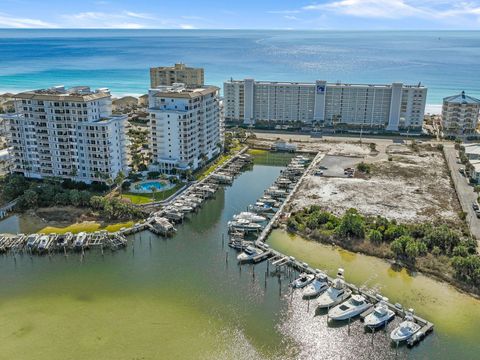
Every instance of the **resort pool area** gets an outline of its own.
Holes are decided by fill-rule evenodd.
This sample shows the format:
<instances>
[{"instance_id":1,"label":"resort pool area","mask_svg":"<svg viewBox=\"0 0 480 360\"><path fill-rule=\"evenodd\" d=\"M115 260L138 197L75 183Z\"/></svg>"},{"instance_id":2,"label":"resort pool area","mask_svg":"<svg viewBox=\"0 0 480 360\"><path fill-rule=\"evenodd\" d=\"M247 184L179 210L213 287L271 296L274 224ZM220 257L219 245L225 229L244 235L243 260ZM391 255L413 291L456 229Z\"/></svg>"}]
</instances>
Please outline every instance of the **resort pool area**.
<instances>
[{"instance_id":1,"label":"resort pool area","mask_svg":"<svg viewBox=\"0 0 480 360\"><path fill-rule=\"evenodd\" d=\"M147 181L139 182L132 184L130 188L130 191L138 193L147 193L158 192L168 190L175 186L168 181L166 180L150 180L152 181Z\"/></svg>"}]
</instances>

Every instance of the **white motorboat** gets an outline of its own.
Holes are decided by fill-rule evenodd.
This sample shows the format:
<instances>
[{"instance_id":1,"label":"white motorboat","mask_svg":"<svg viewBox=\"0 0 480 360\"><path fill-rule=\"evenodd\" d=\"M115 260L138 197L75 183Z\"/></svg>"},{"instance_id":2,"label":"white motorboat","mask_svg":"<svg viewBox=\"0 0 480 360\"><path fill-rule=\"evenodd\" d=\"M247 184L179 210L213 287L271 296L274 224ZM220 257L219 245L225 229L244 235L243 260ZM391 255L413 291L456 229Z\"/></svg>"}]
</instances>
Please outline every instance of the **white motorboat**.
<instances>
[{"instance_id":1,"label":"white motorboat","mask_svg":"<svg viewBox=\"0 0 480 360\"><path fill-rule=\"evenodd\" d=\"M249 205L249 210L256 213L264 213L273 212L273 208L270 206L262 202L256 202L255 204L251 205Z\"/></svg>"},{"instance_id":2,"label":"white motorboat","mask_svg":"<svg viewBox=\"0 0 480 360\"><path fill-rule=\"evenodd\" d=\"M421 329L421 326L414 321L413 314L408 311L403 322L401 322L398 327L393 330L390 335L391 340L397 343L408 340L410 338L417 332Z\"/></svg>"},{"instance_id":3,"label":"white motorboat","mask_svg":"<svg viewBox=\"0 0 480 360\"><path fill-rule=\"evenodd\" d=\"M344 301L349 298L352 292L345 284L343 279L337 277L333 282L331 286L322 294L317 298L317 304L318 308L329 308L338 304Z\"/></svg>"},{"instance_id":4,"label":"white motorboat","mask_svg":"<svg viewBox=\"0 0 480 360\"><path fill-rule=\"evenodd\" d=\"M85 244L87 236L88 235L84 232L79 232L81 233L77 234L74 244L75 248L82 248Z\"/></svg>"},{"instance_id":5,"label":"white motorboat","mask_svg":"<svg viewBox=\"0 0 480 360\"><path fill-rule=\"evenodd\" d=\"M258 199L258 202L261 202L271 207L275 207L276 204L278 204L278 201L275 199L267 195L268 196L260 197L262 198Z\"/></svg>"},{"instance_id":6,"label":"white motorboat","mask_svg":"<svg viewBox=\"0 0 480 360\"><path fill-rule=\"evenodd\" d=\"M257 222L255 223L267 221L266 220L266 218L262 216L256 214L252 212L242 212L238 214L233 216L234 219L237 220L243 219L252 222Z\"/></svg>"},{"instance_id":7,"label":"white motorboat","mask_svg":"<svg viewBox=\"0 0 480 360\"><path fill-rule=\"evenodd\" d=\"M328 289L329 285L327 276L323 273L320 272L315 275L315 279L302 290L302 297L306 299L313 298L317 296L323 292Z\"/></svg>"},{"instance_id":8,"label":"white motorboat","mask_svg":"<svg viewBox=\"0 0 480 360\"><path fill-rule=\"evenodd\" d=\"M383 298L380 302L375 305L374 311L365 317L364 322L365 327L373 328L377 328L386 324L395 317L395 312L388 307L387 304L388 298Z\"/></svg>"},{"instance_id":9,"label":"white motorboat","mask_svg":"<svg viewBox=\"0 0 480 360\"><path fill-rule=\"evenodd\" d=\"M32 234L28 236L26 246L29 248L35 247L34 246L38 240L39 236L35 234Z\"/></svg>"},{"instance_id":10,"label":"white motorboat","mask_svg":"<svg viewBox=\"0 0 480 360\"><path fill-rule=\"evenodd\" d=\"M260 231L263 227L261 225L250 221L245 219L236 219L238 220L230 221L229 220L228 225L231 230L240 230L246 232Z\"/></svg>"},{"instance_id":11,"label":"white motorboat","mask_svg":"<svg viewBox=\"0 0 480 360\"><path fill-rule=\"evenodd\" d=\"M242 253L237 256L237 260L240 262L251 262L257 256L262 254L263 250L257 248L252 246L247 246Z\"/></svg>"},{"instance_id":12,"label":"white motorboat","mask_svg":"<svg viewBox=\"0 0 480 360\"><path fill-rule=\"evenodd\" d=\"M294 288L303 288L309 284L314 280L315 276L316 275L306 273L302 273L299 277L292 282L291 285Z\"/></svg>"},{"instance_id":13,"label":"white motorboat","mask_svg":"<svg viewBox=\"0 0 480 360\"><path fill-rule=\"evenodd\" d=\"M335 320L346 320L356 316L367 310L373 306L364 296L360 295L353 295L350 299L340 304L329 310L328 315L330 319Z\"/></svg>"},{"instance_id":14,"label":"white motorboat","mask_svg":"<svg viewBox=\"0 0 480 360\"><path fill-rule=\"evenodd\" d=\"M37 248L38 251L41 252L45 250L48 243L49 239L48 235L42 235L39 239L38 241Z\"/></svg>"}]
</instances>

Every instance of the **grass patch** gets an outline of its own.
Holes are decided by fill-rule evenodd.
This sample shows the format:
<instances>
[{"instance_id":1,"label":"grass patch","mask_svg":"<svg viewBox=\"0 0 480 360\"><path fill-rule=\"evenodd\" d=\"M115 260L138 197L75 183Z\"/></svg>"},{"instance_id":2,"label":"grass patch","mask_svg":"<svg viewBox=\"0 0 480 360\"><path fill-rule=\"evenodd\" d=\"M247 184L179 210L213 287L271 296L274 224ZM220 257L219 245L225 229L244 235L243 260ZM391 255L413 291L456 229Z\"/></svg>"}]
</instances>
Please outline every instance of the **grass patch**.
<instances>
[{"instance_id":1,"label":"grass patch","mask_svg":"<svg viewBox=\"0 0 480 360\"><path fill-rule=\"evenodd\" d=\"M215 170L215 169L223 164L230 159L233 155L234 154L222 154L213 162L205 168L200 169L195 175L195 176L197 180L201 180L207 176Z\"/></svg>"},{"instance_id":2,"label":"grass patch","mask_svg":"<svg viewBox=\"0 0 480 360\"><path fill-rule=\"evenodd\" d=\"M89 233L94 232L100 230L106 230L110 232L114 232L119 230L124 227L126 228L134 225L135 221L130 221L122 223L111 224L106 226L102 228L100 223L95 222L91 221L85 221L87 222L77 223L73 224L66 227L57 227L49 226L42 229L36 233L44 233L48 234L52 233L59 234L63 234L69 232L76 234L81 232L85 232Z\"/></svg>"},{"instance_id":3,"label":"grass patch","mask_svg":"<svg viewBox=\"0 0 480 360\"><path fill-rule=\"evenodd\" d=\"M268 150L256 149L250 149L248 150L248 154L249 154L253 156L257 156L267 154L265 153L269 152Z\"/></svg>"},{"instance_id":4,"label":"grass patch","mask_svg":"<svg viewBox=\"0 0 480 360\"><path fill-rule=\"evenodd\" d=\"M142 194L126 193L121 195L122 200L123 199L127 199L134 204L140 205L152 202L152 194Z\"/></svg>"},{"instance_id":5,"label":"grass patch","mask_svg":"<svg viewBox=\"0 0 480 360\"><path fill-rule=\"evenodd\" d=\"M182 183L178 183L180 184L177 184L172 188L171 189L160 192L155 193L155 201L161 201L165 200L171 196L184 186L184 184Z\"/></svg>"}]
</instances>

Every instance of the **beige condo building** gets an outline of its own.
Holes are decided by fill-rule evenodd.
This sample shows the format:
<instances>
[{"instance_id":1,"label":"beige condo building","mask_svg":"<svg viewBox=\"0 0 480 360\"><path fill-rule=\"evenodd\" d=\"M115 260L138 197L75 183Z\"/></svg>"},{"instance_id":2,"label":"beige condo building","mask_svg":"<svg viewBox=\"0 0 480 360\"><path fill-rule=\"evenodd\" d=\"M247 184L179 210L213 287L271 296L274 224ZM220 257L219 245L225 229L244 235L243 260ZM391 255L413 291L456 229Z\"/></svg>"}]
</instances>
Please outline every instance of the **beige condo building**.
<instances>
[{"instance_id":1,"label":"beige condo building","mask_svg":"<svg viewBox=\"0 0 480 360\"><path fill-rule=\"evenodd\" d=\"M182 83L189 87L200 87L204 85L204 68L187 67L184 63L178 63L171 67L154 67L150 68L150 74L151 88L155 88L159 86L170 86L176 83Z\"/></svg>"}]
</instances>

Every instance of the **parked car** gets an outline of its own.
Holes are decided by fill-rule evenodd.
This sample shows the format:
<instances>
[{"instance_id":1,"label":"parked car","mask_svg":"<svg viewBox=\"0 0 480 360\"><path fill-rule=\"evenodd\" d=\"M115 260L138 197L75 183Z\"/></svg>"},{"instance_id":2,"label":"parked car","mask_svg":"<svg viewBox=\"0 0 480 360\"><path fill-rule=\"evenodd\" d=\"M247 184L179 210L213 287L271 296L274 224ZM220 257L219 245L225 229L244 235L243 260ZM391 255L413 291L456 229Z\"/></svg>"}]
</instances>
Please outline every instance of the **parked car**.
<instances>
[{"instance_id":1,"label":"parked car","mask_svg":"<svg viewBox=\"0 0 480 360\"><path fill-rule=\"evenodd\" d=\"M478 204L477 202L473 202L472 205L473 210L478 211L480 209Z\"/></svg>"},{"instance_id":2,"label":"parked car","mask_svg":"<svg viewBox=\"0 0 480 360\"><path fill-rule=\"evenodd\" d=\"M480 218L480 210L475 210L475 215L476 213L477 218Z\"/></svg>"},{"instance_id":3,"label":"parked car","mask_svg":"<svg viewBox=\"0 0 480 360\"><path fill-rule=\"evenodd\" d=\"M459 170L460 174L463 174L461 175L465 176L465 169L464 168L460 168Z\"/></svg>"}]
</instances>

